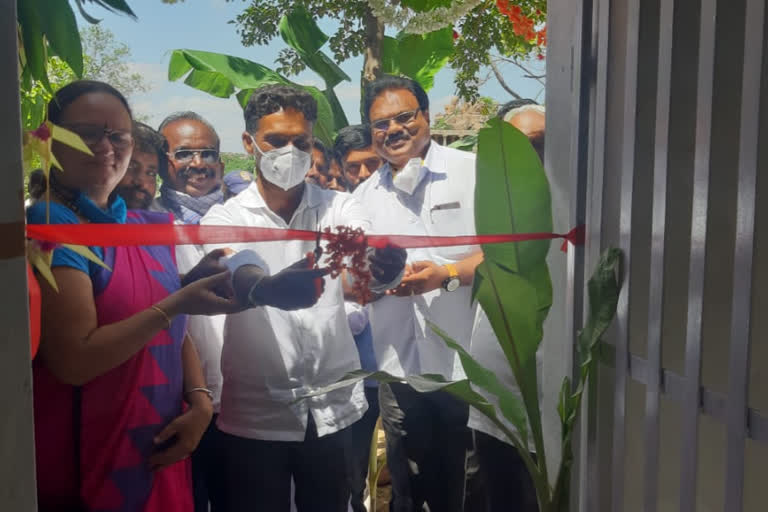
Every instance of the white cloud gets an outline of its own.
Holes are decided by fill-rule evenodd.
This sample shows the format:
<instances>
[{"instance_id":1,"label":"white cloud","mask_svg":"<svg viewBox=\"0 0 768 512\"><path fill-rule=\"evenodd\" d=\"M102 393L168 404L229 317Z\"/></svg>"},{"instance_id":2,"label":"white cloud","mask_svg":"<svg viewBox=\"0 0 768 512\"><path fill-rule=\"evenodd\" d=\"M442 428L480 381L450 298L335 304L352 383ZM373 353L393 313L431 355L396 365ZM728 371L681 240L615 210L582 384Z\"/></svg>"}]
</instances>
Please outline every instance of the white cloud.
<instances>
[{"instance_id":1,"label":"white cloud","mask_svg":"<svg viewBox=\"0 0 768 512\"><path fill-rule=\"evenodd\" d=\"M167 66L163 64L140 62L130 62L127 64L131 73L139 73L152 90L161 87L167 83Z\"/></svg>"}]
</instances>

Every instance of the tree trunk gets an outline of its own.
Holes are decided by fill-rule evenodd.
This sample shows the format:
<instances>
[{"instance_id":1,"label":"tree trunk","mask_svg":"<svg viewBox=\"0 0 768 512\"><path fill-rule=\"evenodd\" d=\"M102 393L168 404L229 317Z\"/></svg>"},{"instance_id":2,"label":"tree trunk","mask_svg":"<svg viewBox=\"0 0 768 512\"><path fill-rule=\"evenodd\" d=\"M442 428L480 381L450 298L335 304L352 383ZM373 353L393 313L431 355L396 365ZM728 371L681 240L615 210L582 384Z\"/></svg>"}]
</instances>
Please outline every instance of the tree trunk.
<instances>
[{"instance_id":1,"label":"tree trunk","mask_svg":"<svg viewBox=\"0 0 768 512\"><path fill-rule=\"evenodd\" d=\"M365 39L364 62L363 69L361 75L361 101L360 105L361 115L361 119L365 120L367 116L367 112L363 112L363 92L368 84L381 76L381 57L382 45L384 34L384 25L373 13L369 6L363 19L365 31Z\"/></svg>"}]
</instances>

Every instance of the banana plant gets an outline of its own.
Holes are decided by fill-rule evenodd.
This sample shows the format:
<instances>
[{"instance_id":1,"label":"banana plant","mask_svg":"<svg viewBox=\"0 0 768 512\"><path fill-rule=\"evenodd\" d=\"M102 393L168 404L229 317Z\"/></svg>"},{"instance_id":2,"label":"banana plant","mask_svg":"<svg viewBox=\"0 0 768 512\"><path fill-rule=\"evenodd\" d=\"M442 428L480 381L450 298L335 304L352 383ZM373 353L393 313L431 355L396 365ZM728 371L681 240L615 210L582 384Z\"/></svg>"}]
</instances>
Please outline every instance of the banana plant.
<instances>
[{"instance_id":1,"label":"banana plant","mask_svg":"<svg viewBox=\"0 0 768 512\"><path fill-rule=\"evenodd\" d=\"M466 402L490 419L517 449L533 480L541 512L564 512L568 510L568 494L573 457L571 447L573 428L578 415L585 386L594 371L601 337L614 318L620 287L618 275L621 253L618 249L607 249L602 255L588 284L590 310L584 329L578 333L579 372L577 383L564 379L560 393L558 408L562 438L562 456L555 479L549 478L543 439L542 417L538 395L536 353L543 336L543 326L552 302L552 288L546 259L551 243L547 239L507 244L483 245L484 262L477 268L473 288L473 295L488 317L508 368L505 376L513 375L518 390L511 389L494 373L475 360L468 351L434 324L430 326L458 355L467 376L465 380L452 382L436 375L413 375L402 379L383 372L352 372L336 383L312 392L309 397L352 384L364 378L372 378L385 382L406 382L419 392L443 390ZM479 133L476 172L475 222L478 234L552 232L552 223L550 188L542 164L526 137L508 123L493 118ZM535 461L529 452L529 446L533 446L536 453ZM491 395L498 406L488 400Z\"/></svg>"},{"instance_id":2,"label":"banana plant","mask_svg":"<svg viewBox=\"0 0 768 512\"><path fill-rule=\"evenodd\" d=\"M174 81L184 78L184 83L217 97L226 98L235 94L241 106L245 106L253 90L268 84L284 84L303 88L316 99L318 106L318 119L315 125L315 137L332 146L336 131L349 124L334 89L338 83L351 80L321 49L328 42L328 36L322 32L310 15L303 7L298 7L282 17L279 28L281 36L286 43L299 57L307 67L317 73L325 83L325 89L321 90L316 87L296 84L281 74L263 65L243 58L217 53L183 49L174 50L171 56L168 73L169 80Z\"/></svg>"}]
</instances>

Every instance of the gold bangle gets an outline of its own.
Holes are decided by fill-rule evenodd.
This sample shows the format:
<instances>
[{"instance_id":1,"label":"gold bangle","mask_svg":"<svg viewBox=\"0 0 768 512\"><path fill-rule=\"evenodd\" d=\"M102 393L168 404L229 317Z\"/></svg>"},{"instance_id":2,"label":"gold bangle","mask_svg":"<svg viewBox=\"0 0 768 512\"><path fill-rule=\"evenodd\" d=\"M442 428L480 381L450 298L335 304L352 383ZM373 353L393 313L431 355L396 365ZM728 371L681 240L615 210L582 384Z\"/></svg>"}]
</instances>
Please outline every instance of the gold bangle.
<instances>
[{"instance_id":1,"label":"gold bangle","mask_svg":"<svg viewBox=\"0 0 768 512\"><path fill-rule=\"evenodd\" d=\"M171 329L171 320L167 313L159 307L153 304L150 308L154 310L160 314L165 320L167 323L167 329Z\"/></svg>"}]
</instances>

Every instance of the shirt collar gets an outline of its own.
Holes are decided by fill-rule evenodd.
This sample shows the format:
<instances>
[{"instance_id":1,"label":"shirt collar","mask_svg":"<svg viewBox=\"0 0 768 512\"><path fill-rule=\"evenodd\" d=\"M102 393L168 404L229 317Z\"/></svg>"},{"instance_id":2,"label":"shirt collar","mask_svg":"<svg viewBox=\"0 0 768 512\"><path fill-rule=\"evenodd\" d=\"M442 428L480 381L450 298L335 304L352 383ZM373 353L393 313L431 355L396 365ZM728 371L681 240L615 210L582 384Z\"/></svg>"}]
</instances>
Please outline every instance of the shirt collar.
<instances>
[{"instance_id":1,"label":"shirt collar","mask_svg":"<svg viewBox=\"0 0 768 512\"><path fill-rule=\"evenodd\" d=\"M260 208L269 209L258 188L257 181L254 180L243 192L236 196L242 206L248 208L258 209ZM296 211L300 211L306 208L314 208L322 203L322 196L323 190L316 186L304 183L304 193Z\"/></svg>"}]
</instances>

